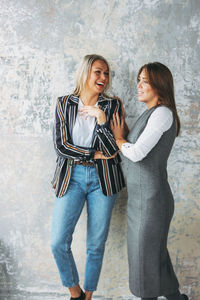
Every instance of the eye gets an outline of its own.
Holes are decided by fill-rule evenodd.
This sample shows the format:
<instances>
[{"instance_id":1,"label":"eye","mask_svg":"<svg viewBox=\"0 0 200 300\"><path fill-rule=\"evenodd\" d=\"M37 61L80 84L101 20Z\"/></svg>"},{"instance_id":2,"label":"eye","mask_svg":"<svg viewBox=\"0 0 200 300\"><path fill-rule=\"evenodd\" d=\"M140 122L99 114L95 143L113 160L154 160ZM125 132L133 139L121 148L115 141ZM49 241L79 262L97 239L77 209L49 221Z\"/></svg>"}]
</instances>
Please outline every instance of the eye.
<instances>
[{"instance_id":1,"label":"eye","mask_svg":"<svg viewBox=\"0 0 200 300\"><path fill-rule=\"evenodd\" d=\"M104 72L105 77L106 76L109 76L109 72Z\"/></svg>"},{"instance_id":2,"label":"eye","mask_svg":"<svg viewBox=\"0 0 200 300\"><path fill-rule=\"evenodd\" d=\"M147 80L143 79L137 78L137 84L140 83L149 84L149 82Z\"/></svg>"}]
</instances>

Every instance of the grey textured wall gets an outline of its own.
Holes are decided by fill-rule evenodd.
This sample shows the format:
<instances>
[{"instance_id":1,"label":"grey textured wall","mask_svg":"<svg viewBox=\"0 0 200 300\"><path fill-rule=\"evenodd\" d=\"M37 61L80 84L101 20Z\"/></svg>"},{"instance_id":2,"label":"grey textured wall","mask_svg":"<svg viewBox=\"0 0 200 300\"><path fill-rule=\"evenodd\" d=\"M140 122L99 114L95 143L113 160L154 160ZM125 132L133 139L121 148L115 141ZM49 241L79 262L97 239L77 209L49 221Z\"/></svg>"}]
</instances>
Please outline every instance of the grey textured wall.
<instances>
[{"instance_id":1,"label":"grey textured wall","mask_svg":"<svg viewBox=\"0 0 200 300\"><path fill-rule=\"evenodd\" d=\"M12 295L18 295L20 300L29 293L33 296L47 296L51 299L64 293L58 275L49 247L50 228L54 197L50 182L55 167L55 156L52 144L51 132L56 98L73 90L74 84L74 72L81 57L86 54L95 53L103 55L110 61L113 72L113 93L123 99L127 113L127 121L130 126L145 107L137 102L136 91L136 74L139 67L148 61L159 61L169 66L174 76L177 105L182 124L181 136L177 139L169 161L169 178L176 201L176 212L171 227L169 239L169 248L182 289L191 296L191 300L200 300L200 247L199 162L199 134L200 56L200 0L100 0L48 0L9 0L1 0L0 20L1 24L0 47L1 71L0 89L1 93L0 102L0 133L1 137L0 148L1 173L0 178L1 194L0 243L0 282L1 296L11 294L1 299L12 299ZM120 194L114 211L99 288L96 294L115 299L121 297L132 299L128 286L128 279L126 245L126 190ZM83 281L85 250L85 224L86 214L84 210L75 234L74 248L81 279Z\"/></svg>"}]
</instances>

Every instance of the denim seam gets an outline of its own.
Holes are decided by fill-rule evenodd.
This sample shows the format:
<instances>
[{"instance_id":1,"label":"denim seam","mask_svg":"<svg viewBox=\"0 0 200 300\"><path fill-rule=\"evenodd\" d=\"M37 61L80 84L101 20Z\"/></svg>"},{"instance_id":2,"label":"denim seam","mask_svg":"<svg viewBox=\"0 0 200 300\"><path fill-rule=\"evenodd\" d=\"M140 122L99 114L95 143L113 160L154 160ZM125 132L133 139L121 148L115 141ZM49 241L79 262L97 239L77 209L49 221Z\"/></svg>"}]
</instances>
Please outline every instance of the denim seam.
<instances>
[{"instance_id":1,"label":"denim seam","mask_svg":"<svg viewBox=\"0 0 200 300\"><path fill-rule=\"evenodd\" d=\"M66 250L66 255L68 258L69 263L70 265L72 276L72 280L74 285L75 285L79 284L75 282L75 276L72 264L70 257L70 256ZM66 239L66 243L68 246L68 239Z\"/></svg>"}]
</instances>

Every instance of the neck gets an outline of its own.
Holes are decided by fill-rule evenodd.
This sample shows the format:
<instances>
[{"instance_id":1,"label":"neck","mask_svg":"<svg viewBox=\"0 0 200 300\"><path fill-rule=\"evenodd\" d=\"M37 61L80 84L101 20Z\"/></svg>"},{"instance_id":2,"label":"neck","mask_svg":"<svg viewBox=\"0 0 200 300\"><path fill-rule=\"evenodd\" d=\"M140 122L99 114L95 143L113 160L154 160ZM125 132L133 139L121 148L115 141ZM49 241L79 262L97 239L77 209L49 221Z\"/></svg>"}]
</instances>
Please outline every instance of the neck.
<instances>
[{"instance_id":1,"label":"neck","mask_svg":"<svg viewBox=\"0 0 200 300\"><path fill-rule=\"evenodd\" d=\"M81 92L80 97L84 105L91 105L91 106L95 105L98 100L99 94L92 94L86 90L85 90Z\"/></svg>"},{"instance_id":2,"label":"neck","mask_svg":"<svg viewBox=\"0 0 200 300\"><path fill-rule=\"evenodd\" d=\"M155 105L147 105L147 109L149 110L153 107L157 105L157 103L153 104Z\"/></svg>"},{"instance_id":3,"label":"neck","mask_svg":"<svg viewBox=\"0 0 200 300\"><path fill-rule=\"evenodd\" d=\"M146 103L146 105L148 109L148 110L155 106L156 106L161 103L158 101L158 99L155 100L150 102L151 103Z\"/></svg>"}]
</instances>

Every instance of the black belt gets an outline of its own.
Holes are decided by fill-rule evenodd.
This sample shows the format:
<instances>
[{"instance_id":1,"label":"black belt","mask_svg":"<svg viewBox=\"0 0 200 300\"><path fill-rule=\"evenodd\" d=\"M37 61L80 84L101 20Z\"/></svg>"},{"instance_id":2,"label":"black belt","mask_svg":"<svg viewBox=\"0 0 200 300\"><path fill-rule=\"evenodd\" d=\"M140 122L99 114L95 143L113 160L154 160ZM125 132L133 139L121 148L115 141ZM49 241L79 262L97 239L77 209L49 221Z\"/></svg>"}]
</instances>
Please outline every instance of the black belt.
<instances>
[{"instance_id":1,"label":"black belt","mask_svg":"<svg viewBox=\"0 0 200 300\"><path fill-rule=\"evenodd\" d=\"M84 161L74 161L74 164L77 165L90 166L94 166L94 162Z\"/></svg>"}]
</instances>

